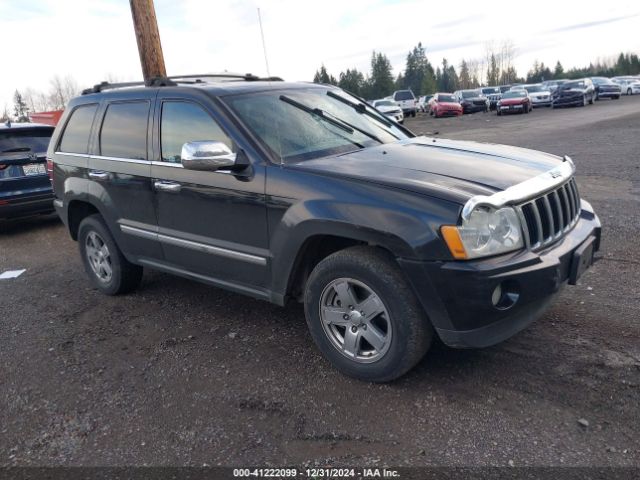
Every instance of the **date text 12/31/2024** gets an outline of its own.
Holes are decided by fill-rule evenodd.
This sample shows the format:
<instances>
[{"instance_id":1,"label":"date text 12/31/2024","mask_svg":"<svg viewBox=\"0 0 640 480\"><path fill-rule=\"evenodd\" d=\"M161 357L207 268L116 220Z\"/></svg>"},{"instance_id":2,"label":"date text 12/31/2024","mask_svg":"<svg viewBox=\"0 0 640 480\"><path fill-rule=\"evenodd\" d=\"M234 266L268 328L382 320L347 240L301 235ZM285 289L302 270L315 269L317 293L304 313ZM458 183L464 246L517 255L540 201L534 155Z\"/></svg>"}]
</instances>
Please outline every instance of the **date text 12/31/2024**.
<instances>
[{"instance_id":1,"label":"date text 12/31/2024","mask_svg":"<svg viewBox=\"0 0 640 480\"><path fill-rule=\"evenodd\" d=\"M350 468L309 468L305 469L287 468L239 468L233 470L233 476L237 478L310 478L310 479L323 478L399 478L400 476L397 470L383 468L364 468L360 469Z\"/></svg>"}]
</instances>

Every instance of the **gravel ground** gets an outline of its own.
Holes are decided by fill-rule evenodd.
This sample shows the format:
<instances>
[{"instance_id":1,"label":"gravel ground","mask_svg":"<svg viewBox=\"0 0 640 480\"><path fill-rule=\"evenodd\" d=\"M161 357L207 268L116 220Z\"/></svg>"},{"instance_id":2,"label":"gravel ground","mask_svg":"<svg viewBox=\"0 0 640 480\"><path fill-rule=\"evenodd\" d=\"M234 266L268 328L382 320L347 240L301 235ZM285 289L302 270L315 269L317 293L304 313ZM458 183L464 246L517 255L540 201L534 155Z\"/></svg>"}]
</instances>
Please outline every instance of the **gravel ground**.
<instances>
[{"instance_id":1,"label":"gravel ground","mask_svg":"<svg viewBox=\"0 0 640 480\"><path fill-rule=\"evenodd\" d=\"M0 271L26 267L26 273L14 280L0 281L0 465L292 465L603 466L640 466L640 162L640 97L625 97L617 101L601 101L589 107L502 117L482 113L454 119L409 118L406 125L416 132L439 131L442 137L505 143L570 155L576 161L581 195L592 202L604 225L602 260L585 274L579 286L566 288L550 311L530 328L498 346L482 350L454 350L437 343L416 369L398 381L384 385L362 383L337 374L317 352L306 329L301 306L294 304L282 308L160 273L146 272L141 289L127 296L105 297L89 287L74 243L54 216L0 224Z\"/></svg>"}]
</instances>

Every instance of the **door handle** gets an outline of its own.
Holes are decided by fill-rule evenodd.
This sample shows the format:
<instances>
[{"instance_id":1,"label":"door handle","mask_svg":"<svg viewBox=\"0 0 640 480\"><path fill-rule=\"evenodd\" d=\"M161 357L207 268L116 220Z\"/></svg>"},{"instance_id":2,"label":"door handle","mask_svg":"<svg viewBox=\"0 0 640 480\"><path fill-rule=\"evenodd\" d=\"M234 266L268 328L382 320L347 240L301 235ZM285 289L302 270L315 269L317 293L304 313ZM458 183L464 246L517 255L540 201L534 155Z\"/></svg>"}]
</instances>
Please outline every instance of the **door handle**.
<instances>
[{"instance_id":1,"label":"door handle","mask_svg":"<svg viewBox=\"0 0 640 480\"><path fill-rule=\"evenodd\" d=\"M180 192L181 188L181 184L175 182L159 181L154 181L154 187L157 191L161 191L171 193L176 193Z\"/></svg>"},{"instance_id":2,"label":"door handle","mask_svg":"<svg viewBox=\"0 0 640 480\"><path fill-rule=\"evenodd\" d=\"M97 180L106 180L108 179L110 175L108 172L95 170L90 170L88 173L89 178Z\"/></svg>"}]
</instances>

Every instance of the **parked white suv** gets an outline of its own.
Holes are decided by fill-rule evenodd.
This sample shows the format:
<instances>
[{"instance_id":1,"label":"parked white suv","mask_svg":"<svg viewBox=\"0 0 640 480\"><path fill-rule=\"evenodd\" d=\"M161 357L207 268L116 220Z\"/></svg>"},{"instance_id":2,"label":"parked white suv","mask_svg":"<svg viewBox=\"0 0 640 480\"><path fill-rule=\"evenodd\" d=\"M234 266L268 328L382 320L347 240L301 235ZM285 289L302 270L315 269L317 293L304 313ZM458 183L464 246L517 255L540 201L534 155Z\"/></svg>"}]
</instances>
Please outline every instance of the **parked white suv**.
<instances>
[{"instance_id":1,"label":"parked white suv","mask_svg":"<svg viewBox=\"0 0 640 480\"><path fill-rule=\"evenodd\" d=\"M414 118L416 116L417 106L417 102L416 98L411 90L399 90L394 92L391 98L400 105L401 108L405 117L410 115Z\"/></svg>"}]
</instances>

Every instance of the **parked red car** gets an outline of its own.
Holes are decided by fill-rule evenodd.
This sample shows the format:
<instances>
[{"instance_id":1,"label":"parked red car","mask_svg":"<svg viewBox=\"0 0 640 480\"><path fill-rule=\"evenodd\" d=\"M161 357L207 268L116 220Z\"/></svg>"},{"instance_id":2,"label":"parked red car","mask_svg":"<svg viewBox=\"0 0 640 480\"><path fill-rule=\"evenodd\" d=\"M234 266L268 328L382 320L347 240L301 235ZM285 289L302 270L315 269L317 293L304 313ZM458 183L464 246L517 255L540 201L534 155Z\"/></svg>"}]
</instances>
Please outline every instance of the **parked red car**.
<instances>
[{"instance_id":1,"label":"parked red car","mask_svg":"<svg viewBox=\"0 0 640 480\"><path fill-rule=\"evenodd\" d=\"M498 102L496 110L498 115L502 115L504 113L528 113L533 109L531 101L528 95L527 91L523 89L524 90L511 90L502 94L502 98Z\"/></svg>"},{"instance_id":2,"label":"parked red car","mask_svg":"<svg viewBox=\"0 0 640 480\"><path fill-rule=\"evenodd\" d=\"M437 118L444 116L461 116L463 113L463 109L461 105L451 93L436 93L429 102L429 114Z\"/></svg>"}]
</instances>

